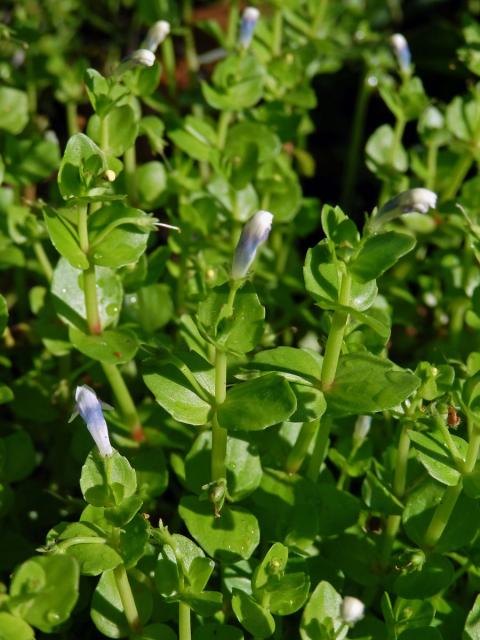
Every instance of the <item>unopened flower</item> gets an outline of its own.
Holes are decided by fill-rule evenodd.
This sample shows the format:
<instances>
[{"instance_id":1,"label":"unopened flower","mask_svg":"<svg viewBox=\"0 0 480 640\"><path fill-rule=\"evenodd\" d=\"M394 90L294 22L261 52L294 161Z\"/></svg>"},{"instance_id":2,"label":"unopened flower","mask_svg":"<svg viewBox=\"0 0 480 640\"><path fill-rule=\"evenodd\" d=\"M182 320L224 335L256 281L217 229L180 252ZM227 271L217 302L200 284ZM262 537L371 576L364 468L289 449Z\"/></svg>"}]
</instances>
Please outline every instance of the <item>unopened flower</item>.
<instances>
[{"instance_id":1,"label":"unopened flower","mask_svg":"<svg viewBox=\"0 0 480 640\"><path fill-rule=\"evenodd\" d=\"M371 220L370 224L371 228L377 228L387 222L403 214L416 212L417 213L425 214L431 209L435 208L437 203L437 196L433 191L423 188L414 188L401 193L386 203Z\"/></svg>"},{"instance_id":2,"label":"unopened flower","mask_svg":"<svg viewBox=\"0 0 480 640\"><path fill-rule=\"evenodd\" d=\"M391 36L390 41L391 46L398 64L399 68L402 73L409 73L411 69L411 54L408 43L404 36L398 33Z\"/></svg>"},{"instance_id":3,"label":"unopened flower","mask_svg":"<svg viewBox=\"0 0 480 640\"><path fill-rule=\"evenodd\" d=\"M95 393L90 387L84 385L77 387L75 395L76 405L76 411L72 417L72 420L78 413L82 417L102 457L110 456L113 452L109 439L107 424L103 415L102 406Z\"/></svg>"},{"instance_id":4,"label":"unopened flower","mask_svg":"<svg viewBox=\"0 0 480 640\"><path fill-rule=\"evenodd\" d=\"M341 606L341 616L344 622L350 625L354 624L361 620L364 616L365 607L362 601L352 596L347 596L343 598Z\"/></svg>"},{"instance_id":5,"label":"unopened flower","mask_svg":"<svg viewBox=\"0 0 480 640\"><path fill-rule=\"evenodd\" d=\"M367 437L371 427L372 417L368 415L359 415L356 421L354 431L353 440L359 443L363 442Z\"/></svg>"},{"instance_id":6,"label":"unopened flower","mask_svg":"<svg viewBox=\"0 0 480 640\"><path fill-rule=\"evenodd\" d=\"M234 281L243 278L247 275L248 270L255 258L258 247L267 239L271 229L273 219L273 215L269 212L264 210L260 210L245 224L235 251L231 271L231 276Z\"/></svg>"},{"instance_id":7,"label":"unopened flower","mask_svg":"<svg viewBox=\"0 0 480 640\"><path fill-rule=\"evenodd\" d=\"M241 28L240 26L239 44L241 48L248 49L252 40L256 24L259 18L260 14L259 10L254 7L246 7L242 15Z\"/></svg>"},{"instance_id":8,"label":"unopened flower","mask_svg":"<svg viewBox=\"0 0 480 640\"><path fill-rule=\"evenodd\" d=\"M140 66L151 67L155 62L155 54L151 51L147 49L138 49L122 60L122 61L115 71L115 75L120 75L136 67Z\"/></svg>"},{"instance_id":9,"label":"unopened flower","mask_svg":"<svg viewBox=\"0 0 480 640\"><path fill-rule=\"evenodd\" d=\"M152 52L155 52L160 44L164 41L167 36L169 35L171 27L169 22L164 20L159 20L153 24L151 28L149 29L145 38L141 45L142 49L148 50Z\"/></svg>"}]
</instances>

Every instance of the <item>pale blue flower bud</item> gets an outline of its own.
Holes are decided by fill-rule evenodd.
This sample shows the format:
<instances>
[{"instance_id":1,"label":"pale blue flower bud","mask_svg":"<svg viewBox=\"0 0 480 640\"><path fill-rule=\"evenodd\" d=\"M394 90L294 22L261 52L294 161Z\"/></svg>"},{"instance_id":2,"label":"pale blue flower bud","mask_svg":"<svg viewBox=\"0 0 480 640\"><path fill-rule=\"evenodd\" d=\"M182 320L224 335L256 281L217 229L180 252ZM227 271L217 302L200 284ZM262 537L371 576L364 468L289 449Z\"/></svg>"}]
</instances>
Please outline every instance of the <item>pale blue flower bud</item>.
<instances>
[{"instance_id":1,"label":"pale blue flower bud","mask_svg":"<svg viewBox=\"0 0 480 640\"><path fill-rule=\"evenodd\" d=\"M437 196L433 191L423 188L414 188L401 193L386 203L371 219L369 228L374 229L395 218L403 214L416 212L423 214L427 213L429 209L435 209L437 202Z\"/></svg>"},{"instance_id":2,"label":"pale blue flower bud","mask_svg":"<svg viewBox=\"0 0 480 640\"><path fill-rule=\"evenodd\" d=\"M248 49L252 40L256 24L259 18L260 14L259 10L253 7L246 7L243 13L242 18L239 37L239 46L244 49Z\"/></svg>"},{"instance_id":3,"label":"pale blue flower bud","mask_svg":"<svg viewBox=\"0 0 480 640\"><path fill-rule=\"evenodd\" d=\"M146 36L141 46L142 49L150 50L151 52L155 52L160 44L163 42L170 32L170 23L164 20L161 20L154 23L148 31Z\"/></svg>"},{"instance_id":4,"label":"pale blue flower bud","mask_svg":"<svg viewBox=\"0 0 480 640\"><path fill-rule=\"evenodd\" d=\"M345 623L352 625L356 623L361 620L364 616L365 607L362 601L352 596L347 596L343 598L341 606L341 616Z\"/></svg>"},{"instance_id":5,"label":"pale blue flower bud","mask_svg":"<svg viewBox=\"0 0 480 640\"><path fill-rule=\"evenodd\" d=\"M76 405L76 409L84 421L102 457L110 456L113 452L109 439L107 424L103 415L102 406L95 393L90 387L85 385L77 387L75 395Z\"/></svg>"},{"instance_id":6,"label":"pale blue flower bud","mask_svg":"<svg viewBox=\"0 0 480 640\"><path fill-rule=\"evenodd\" d=\"M231 271L231 276L234 281L243 278L247 275L248 270L255 258L258 247L267 239L271 229L273 219L273 215L269 212L264 210L260 210L245 224L235 251Z\"/></svg>"},{"instance_id":7,"label":"pale blue flower bud","mask_svg":"<svg viewBox=\"0 0 480 640\"><path fill-rule=\"evenodd\" d=\"M398 64L399 68L402 73L409 73L411 70L411 54L408 43L403 35L398 33L391 36L390 41L391 46Z\"/></svg>"}]
</instances>

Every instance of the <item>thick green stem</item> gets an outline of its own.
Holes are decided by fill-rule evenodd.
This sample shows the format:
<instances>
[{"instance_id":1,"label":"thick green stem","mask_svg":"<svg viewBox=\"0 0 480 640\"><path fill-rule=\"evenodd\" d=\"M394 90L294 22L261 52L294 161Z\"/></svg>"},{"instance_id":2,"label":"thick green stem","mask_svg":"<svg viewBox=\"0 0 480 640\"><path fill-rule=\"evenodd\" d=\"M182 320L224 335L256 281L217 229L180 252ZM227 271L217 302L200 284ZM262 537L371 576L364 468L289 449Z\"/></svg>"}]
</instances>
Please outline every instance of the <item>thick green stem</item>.
<instances>
[{"instance_id":1,"label":"thick green stem","mask_svg":"<svg viewBox=\"0 0 480 640\"><path fill-rule=\"evenodd\" d=\"M272 38L272 52L273 56L277 57L281 55L282 50L283 28L283 12L281 7L277 8L273 17L273 23L272 27L273 31Z\"/></svg>"},{"instance_id":2,"label":"thick green stem","mask_svg":"<svg viewBox=\"0 0 480 640\"><path fill-rule=\"evenodd\" d=\"M129 627L131 631L136 633L141 631L141 625L136 605L129 581L125 566L121 564L113 570L117 588L123 607L125 616Z\"/></svg>"},{"instance_id":3,"label":"thick green stem","mask_svg":"<svg viewBox=\"0 0 480 640\"><path fill-rule=\"evenodd\" d=\"M211 477L212 481L216 481L222 478L226 478L226 468L227 432L219 425L217 415L217 408L213 414L212 427L212 441L211 464ZM225 401L226 393L227 365L227 354L217 348L215 351L215 402L216 408Z\"/></svg>"},{"instance_id":4,"label":"thick green stem","mask_svg":"<svg viewBox=\"0 0 480 640\"><path fill-rule=\"evenodd\" d=\"M321 374L321 385L324 390L328 390L334 381L338 363L343 343L344 334L348 320L348 313L340 310L334 313L326 345ZM341 277L341 281L339 295L339 303L347 307L350 301L351 277L346 271Z\"/></svg>"},{"instance_id":5,"label":"thick green stem","mask_svg":"<svg viewBox=\"0 0 480 640\"><path fill-rule=\"evenodd\" d=\"M180 602L179 605L179 640L191 640L191 625L190 608L187 604Z\"/></svg>"},{"instance_id":6,"label":"thick green stem","mask_svg":"<svg viewBox=\"0 0 480 640\"><path fill-rule=\"evenodd\" d=\"M437 506L425 535L424 543L426 547L431 548L435 547L442 535L452 514L457 501L462 491L463 485L463 474L455 486L449 486L446 490L441 501ZM475 466L478 456L480 448L480 430L474 426L471 432L464 468L464 474L471 473Z\"/></svg>"},{"instance_id":7,"label":"thick green stem","mask_svg":"<svg viewBox=\"0 0 480 640\"><path fill-rule=\"evenodd\" d=\"M132 206L136 206L138 202L137 186L136 181L136 149L134 144L130 148L125 151L123 159L124 159L124 167L127 191L129 201Z\"/></svg>"},{"instance_id":8,"label":"thick green stem","mask_svg":"<svg viewBox=\"0 0 480 640\"><path fill-rule=\"evenodd\" d=\"M184 0L183 9L183 21L186 28L184 37L185 47L185 56L190 74L196 74L199 68L198 58L195 43L193 28L193 13L192 0Z\"/></svg>"},{"instance_id":9,"label":"thick green stem","mask_svg":"<svg viewBox=\"0 0 480 640\"><path fill-rule=\"evenodd\" d=\"M90 333L96 335L101 333L102 329L98 306L97 291L95 267L94 264L90 264L88 268L83 271L83 284L87 322Z\"/></svg>"},{"instance_id":10,"label":"thick green stem","mask_svg":"<svg viewBox=\"0 0 480 640\"><path fill-rule=\"evenodd\" d=\"M50 261L40 241L35 241L33 244L33 249L36 257L43 271L47 281L51 282L53 275L53 269L51 265Z\"/></svg>"},{"instance_id":11,"label":"thick green stem","mask_svg":"<svg viewBox=\"0 0 480 640\"><path fill-rule=\"evenodd\" d=\"M109 136L107 123L105 117L100 117L100 148L106 153L108 149L109 145Z\"/></svg>"},{"instance_id":12,"label":"thick green stem","mask_svg":"<svg viewBox=\"0 0 480 640\"><path fill-rule=\"evenodd\" d=\"M128 388L117 366L112 364L102 363L102 367L116 400L120 413L130 429L134 440L139 441L144 441L144 433L137 413L136 408Z\"/></svg>"},{"instance_id":13,"label":"thick green stem","mask_svg":"<svg viewBox=\"0 0 480 640\"><path fill-rule=\"evenodd\" d=\"M393 491L397 498L402 499L405 493L406 485L408 458L410 447L410 439L408 433L408 424L404 422L400 435L395 464L395 468L393 484ZM384 568L388 567L389 562L394 543L397 536L401 521L401 515L389 515L387 521L384 533L382 552L381 557L382 565Z\"/></svg>"},{"instance_id":14,"label":"thick green stem","mask_svg":"<svg viewBox=\"0 0 480 640\"><path fill-rule=\"evenodd\" d=\"M429 145L427 153L427 174L425 186L426 188L431 190L435 190L436 177L437 173L438 146L438 145L433 143Z\"/></svg>"},{"instance_id":15,"label":"thick green stem","mask_svg":"<svg viewBox=\"0 0 480 640\"><path fill-rule=\"evenodd\" d=\"M224 149L225 145L229 126L233 117L233 111L223 111L220 115L218 123L218 129L217 134L218 146L220 150Z\"/></svg>"},{"instance_id":16,"label":"thick green stem","mask_svg":"<svg viewBox=\"0 0 480 640\"><path fill-rule=\"evenodd\" d=\"M342 205L347 211L350 207L353 193L356 185L359 167L362 156L361 149L363 142L367 110L371 94L371 89L366 79L365 75L362 75L357 96L348 152L346 166L344 174L342 195L341 198Z\"/></svg>"},{"instance_id":17,"label":"thick green stem","mask_svg":"<svg viewBox=\"0 0 480 640\"><path fill-rule=\"evenodd\" d=\"M329 420L324 418L323 421L321 419L317 432L315 445L307 469L307 478L316 483L320 474L321 467L326 455L328 449L331 424Z\"/></svg>"},{"instance_id":18,"label":"thick green stem","mask_svg":"<svg viewBox=\"0 0 480 640\"><path fill-rule=\"evenodd\" d=\"M167 85L170 96L176 95L176 76L175 72L176 68L175 54L172 37L168 36L162 43L161 48L163 65L165 70Z\"/></svg>"},{"instance_id":19,"label":"thick green stem","mask_svg":"<svg viewBox=\"0 0 480 640\"><path fill-rule=\"evenodd\" d=\"M449 200L455 197L461 186L473 163L473 157L469 154L468 154L461 157L454 168L447 187L443 194L442 200Z\"/></svg>"},{"instance_id":20,"label":"thick green stem","mask_svg":"<svg viewBox=\"0 0 480 640\"><path fill-rule=\"evenodd\" d=\"M66 110L67 122L68 134L70 137L79 132L77 106L72 100L66 102Z\"/></svg>"},{"instance_id":21,"label":"thick green stem","mask_svg":"<svg viewBox=\"0 0 480 640\"><path fill-rule=\"evenodd\" d=\"M315 421L304 423L301 428L296 441L287 459L285 468L286 468L287 473L297 473L300 469L306 457L310 445L319 428L320 420L315 420Z\"/></svg>"},{"instance_id":22,"label":"thick green stem","mask_svg":"<svg viewBox=\"0 0 480 640\"><path fill-rule=\"evenodd\" d=\"M324 22L325 17L328 9L329 0L319 0L317 4L317 9L316 14L313 21L312 28L312 35L314 38L317 37L319 31Z\"/></svg>"}]
</instances>

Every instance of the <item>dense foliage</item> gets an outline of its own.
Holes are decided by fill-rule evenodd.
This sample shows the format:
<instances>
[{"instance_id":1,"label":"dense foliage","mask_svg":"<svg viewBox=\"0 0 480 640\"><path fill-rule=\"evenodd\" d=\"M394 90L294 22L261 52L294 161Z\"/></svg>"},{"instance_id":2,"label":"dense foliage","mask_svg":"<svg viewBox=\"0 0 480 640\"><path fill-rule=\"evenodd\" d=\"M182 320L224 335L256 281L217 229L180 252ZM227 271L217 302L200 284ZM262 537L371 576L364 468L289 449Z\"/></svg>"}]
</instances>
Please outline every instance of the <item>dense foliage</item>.
<instances>
[{"instance_id":1,"label":"dense foliage","mask_svg":"<svg viewBox=\"0 0 480 640\"><path fill-rule=\"evenodd\" d=\"M393 0L273 0L246 8L236 0L217 4L167 0L7 0L0 9L0 404L0 639L131 637L140 640L223 640L262 639L343 640L480 639L480 461L480 176L480 25L473 0L468 7Z\"/></svg>"}]
</instances>

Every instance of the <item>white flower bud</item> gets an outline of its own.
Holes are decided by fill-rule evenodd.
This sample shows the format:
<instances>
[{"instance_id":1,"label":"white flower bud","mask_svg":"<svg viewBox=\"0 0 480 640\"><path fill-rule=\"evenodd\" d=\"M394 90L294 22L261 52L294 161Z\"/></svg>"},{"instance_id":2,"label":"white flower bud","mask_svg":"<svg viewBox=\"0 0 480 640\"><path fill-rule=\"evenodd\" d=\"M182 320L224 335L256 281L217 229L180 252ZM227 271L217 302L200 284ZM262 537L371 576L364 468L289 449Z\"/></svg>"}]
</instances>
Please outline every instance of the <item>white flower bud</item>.
<instances>
[{"instance_id":1,"label":"white flower bud","mask_svg":"<svg viewBox=\"0 0 480 640\"><path fill-rule=\"evenodd\" d=\"M151 52L155 52L160 44L162 43L169 34L171 29L170 23L164 20L156 21L148 31L146 36L141 46L142 49L150 50Z\"/></svg>"},{"instance_id":2,"label":"white flower bud","mask_svg":"<svg viewBox=\"0 0 480 640\"><path fill-rule=\"evenodd\" d=\"M401 72L404 73L408 73L411 69L411 54L408 43L403 35L398 33L391 36L390 43Z\"/></svg>"},{"instance_id":3,"label":"white flower bud","mask_svg":"<svg viewBox=\"0 0 480 640\"><path fill-rule=\"evenodd\" d=\"M248 49L252 40L256 24L260 16L259 10L254 7L246 7L243 13L240 29L239 42L239 46L244 49Z\"/></svg>"},{"instance_id":4,"label":"white flower bud","mask_svg":"<svg viewBox=\"0 0 480 640\"><path fill-rule=\"evenodd\" d=\"M363 442L367 437L371 427L372 417L368 415L359 415L356 421L354 431L353 440L359 443Z\"/></svg>"},{"instance_id":5,"label":"white flower bud","mask_svg":"<svg viewBox=\"0 0 480 640\"><path fill-rule=\"evenodd\" d=\"M138 49L128 56L124 58L115 71L115 75L121 75L127 71L139 66L151 67L155 62L155 54L151 51L147 49Z\"/></svg>"},{"instance_id":6,"label":"white flower bud","mask_svg":"<svg viewBox=\"0 0 480 640\"><path fill-rule=\"evenodd\" d=\"M95 393L90 387L85 385L77 387L75 395L76 405L76 409L84 421L102 457L110 456L113 452L109 439L108 428L102 412L102 406Z\"/></svg>"},{"instance_id":7,"label":"white flower bud","mask_svg":"<svg viewBox=\"0 0 480 640\"><path fill-rule=\"evenodd\" d=\"M365 607L363 601L351 596L347 596L343 598L341 606L341 616L345 623L352 625L356 623L361 620L364 616Z\"/></svg>"},{"instance_id":8,"label":"white flower bud","mask_svg":"<svg viewBox=\"0 0 480 640\"><path fill-rule=\"evenodd\" d=\"M437 196L433 191L423 188L414 188L401 193L386 203L371 220L370 224L371 228L377 228L387 222L403 214L416 212L423 214L427 213L429 209L435 208L437 203Z\"/></svg>"},{"instance_id":9,"label":"white flower bud","mask_svg":"<svg viewBox=\"0 0 480 640\"><path fill-rule=\"evenodd\" d=\"M110 182L114 182L116 178L116 174L113 170L109 169L107 169L104 174L106 179Z\"/></svg>"},{"instance_id":10,"label":"white flower bud","mask_svg":"<svg viewBox=\"0 0 480 640\"><path fill-rule=\"evenodd\" d=\"M234 281L243 278L247 275L248 270L255 258L258 247L267 239L271 229L273 219L273 215L269 212L264 210L260 210L245 224L235 251L231 271L231 276Z\"/></svg>"}]
</instances>

